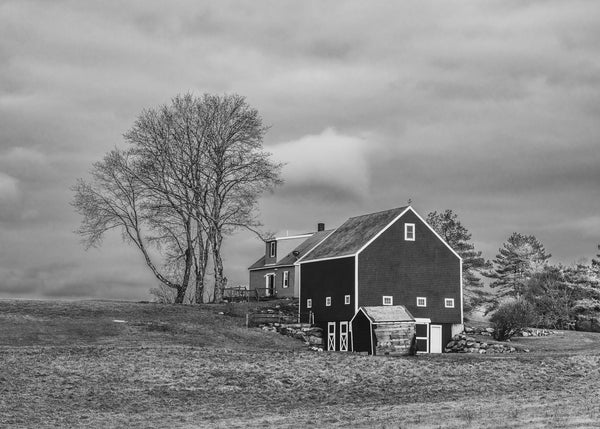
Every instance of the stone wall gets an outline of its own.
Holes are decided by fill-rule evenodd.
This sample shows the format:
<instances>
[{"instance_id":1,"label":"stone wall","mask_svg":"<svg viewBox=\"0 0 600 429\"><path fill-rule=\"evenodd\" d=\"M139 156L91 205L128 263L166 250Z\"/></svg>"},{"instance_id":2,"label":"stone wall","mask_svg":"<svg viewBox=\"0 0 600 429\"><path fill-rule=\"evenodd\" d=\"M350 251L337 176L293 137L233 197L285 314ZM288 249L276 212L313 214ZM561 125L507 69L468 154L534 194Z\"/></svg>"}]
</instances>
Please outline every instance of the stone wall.
<instances>
[{"instance_id":1,"label":"stone wall","mask_svg":"<svg viewBox=\"0 0 600 429\"><path fill-rule=\"evenodd\" d=\"M377 340L376 355L389 355L393 356L408 355L411 353L412 342L415 335L415 322L394 322L396 323L382 324L378 324L374 329L374 333Z\"/></svg>"},{"instance_id":2,"label":"stone wall","mask_svg":"<svg viewBox=\"0 0 600 429\"><path fill-rule=\"evenodd\" d=\"M315 327L311 324L301 323L284 324L280 323L270 323L261 325L260 328L266 331L275 332L301 340L316 350L322 350L323 344L323 333L321 328Z\"/></svg>"},{"instance_id":3,"label":"stone wall","mask_svg":"<svg viewBox=\"0 0 600 429\"><path fill-rule=\"evenodd\" d=\"M510 345L498 343L490 343L478 340L463 333L453 336L451 341L446 346L444 351L447 353L477 353L481 354L496 353L514 353L523 352L528 353L529 349L524 349Z\"/></svg>"}]
</instances>

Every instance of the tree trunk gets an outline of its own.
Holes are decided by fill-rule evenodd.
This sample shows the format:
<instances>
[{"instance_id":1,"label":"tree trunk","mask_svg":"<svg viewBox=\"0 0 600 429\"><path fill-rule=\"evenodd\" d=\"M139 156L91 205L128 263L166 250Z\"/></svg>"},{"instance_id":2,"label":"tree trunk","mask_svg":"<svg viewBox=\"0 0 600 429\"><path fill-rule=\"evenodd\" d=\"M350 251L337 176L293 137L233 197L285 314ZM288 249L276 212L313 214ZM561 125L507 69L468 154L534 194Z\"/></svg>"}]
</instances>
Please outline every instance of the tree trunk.
<instances>
[{"instance_id":1,"label":"tree trunk","mask_svg":"<svg viewBox=\"0 0 600 429\"><path fill-rule=\"evenodd\" d=\"M184 301L185 296L187 287L186 287L182 285L178 285L176 291L177 289L177 293L174 304L182 304Z\"/></svg>"},{"instance_id":2,"label":"tree trunk","mask_svg":"<svg viewBox=\"0 0 600 429\"><path fill-rule=\"evenodd\" d=\"M203 238L201 233L199 231L197 238L199 251L198 254L198 258L196 262L195 283L195 303L199 304L204 302L205 279L206 269L208 261L209 253L209 243L207 239L206 243Z\"/></svg>"},{"instance_id":3,"label":"tree trunk","mask_svg":"<svg viewBox=\"0 0 600 429\"><path fill-rule=\"evenodd\" d=\"M218 303L222 302L223 298L224 289L226 286L226 281L223 275L223 263L220 251L222 241L222 237L219 231L214 231L212 235L212 249L213 255L214 275L215 279L214 290L214 301Z\"/></svg>"}]
</instances>

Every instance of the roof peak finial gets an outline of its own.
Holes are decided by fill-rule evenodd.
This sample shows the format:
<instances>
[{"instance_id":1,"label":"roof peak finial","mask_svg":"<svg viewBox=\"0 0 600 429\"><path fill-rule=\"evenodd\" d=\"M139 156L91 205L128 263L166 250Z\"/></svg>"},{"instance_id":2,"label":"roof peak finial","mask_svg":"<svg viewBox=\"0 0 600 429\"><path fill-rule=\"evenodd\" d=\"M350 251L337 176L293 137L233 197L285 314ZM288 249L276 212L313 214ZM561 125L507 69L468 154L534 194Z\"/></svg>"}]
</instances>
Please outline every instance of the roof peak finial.
<instances>
[{"instance_id":1,"label":"roof peak finial","mask_svg":"<svg viewBox=\"0 0 600 429\"><path fill-rule=\"evenodd\" d=\"M411 206L412 201L413 200L409 197L407 202L409 206L410 204Z\"/></svg>"}]
</instances>

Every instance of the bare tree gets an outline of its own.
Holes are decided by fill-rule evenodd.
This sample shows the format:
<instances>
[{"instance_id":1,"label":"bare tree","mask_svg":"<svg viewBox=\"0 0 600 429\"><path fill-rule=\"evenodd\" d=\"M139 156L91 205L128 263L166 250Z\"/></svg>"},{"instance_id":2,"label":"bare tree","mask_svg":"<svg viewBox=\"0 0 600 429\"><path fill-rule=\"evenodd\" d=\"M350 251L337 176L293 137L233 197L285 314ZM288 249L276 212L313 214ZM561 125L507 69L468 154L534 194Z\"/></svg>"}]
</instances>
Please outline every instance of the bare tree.
<instances>
[{"instance_id":1,"label":"bare tree","mask_svg":"<svg viewBox=\"0 0 600 429\"><path fill-rule=\"evenodd\" d=\"M78 180L74 188L75 194L73 205L83 218L79 231L87 247L99 245L105 232L119 228L125 240L134 244L141 252L148 266L160 283L176 291L175 302L182 303L191 281L195 283L195 301L203 301L207 265L212 250L215 282L215 299L220 301L225 282L221 248L224 236L241 227L255 229L259 224L255 216L257 200L261 193L279 184L281 165L270 161L270 155L262 150L262 138L266 130L256 110L249 107L242 96L235 95L194 97L189 94L175 97L171 104L143 111L133 126L124 136L129 148L123 151L115 149L93 166L90 181Z\"/></svg>"},{"instance_id":2,"label":"bare tree","mask_svg":"<svg viewBox=\"0 0 600 429\"><path fill-rule=\"evenodd\" d=\"M221 249L224 236L239 228L246 228L256 232L260 224L257 220L255 211L258 198L263 192L271 190L282 182L280 175L282 164L271 161L269 153L262 149L262 140L267 128L263 124L257 110L250 107L242 96L236 95L217 96L205 95L202 102L212 114L210 130L207 134L208 143L206 164L204 169L206 190L202 197L200 206L204 208L203 216L207 223L212 251L215 284L214 289L214 300L218 302L222 300L223 290L226 286Z\"/></svg>"}]
</instances>

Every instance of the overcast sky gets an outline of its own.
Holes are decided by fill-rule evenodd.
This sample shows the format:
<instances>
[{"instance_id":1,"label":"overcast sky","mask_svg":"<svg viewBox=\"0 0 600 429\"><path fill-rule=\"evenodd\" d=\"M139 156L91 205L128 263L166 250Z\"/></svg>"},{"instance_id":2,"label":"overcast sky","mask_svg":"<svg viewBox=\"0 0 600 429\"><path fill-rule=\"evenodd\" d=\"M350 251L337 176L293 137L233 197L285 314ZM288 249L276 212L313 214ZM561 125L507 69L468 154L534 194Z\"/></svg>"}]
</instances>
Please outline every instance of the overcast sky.
<instances>
[{"instance_id":1,"label":"overcast sky","mask_svg":"<svg viewBox=\"0 0 600 429\"><path fill-rule=\"evenodd\" d=\"M0 297L149 299L148 289L156 285L138 253L122 244L118 235L109 236L100 249L85 251L74 232L81 220L69 204L73 196L69 187L112 147L123 146L122 136L142 109L169 102L177 93L240 93L272 127L263 143L276 159L288 163L284 170L285 185L260 201L261 218L268 230L294 233L313 230L318 222L338 227L347 217L405 205L409 197L420 214L452 208L472 233L475 244L490 259L513 231L535 235L553 256L552 262L570 263L593 256L600 239L600 1L403 1L383 2L293 1L212 2L4 1L0 1ZM226 274L231 284L247 283L247 268L264 251L261 242L246 233L230 237L226 245Z\"/></svg>"}]
</instances>

